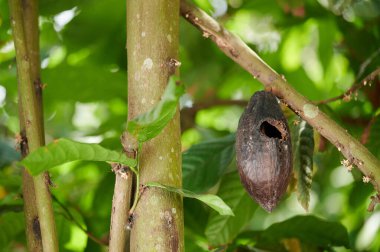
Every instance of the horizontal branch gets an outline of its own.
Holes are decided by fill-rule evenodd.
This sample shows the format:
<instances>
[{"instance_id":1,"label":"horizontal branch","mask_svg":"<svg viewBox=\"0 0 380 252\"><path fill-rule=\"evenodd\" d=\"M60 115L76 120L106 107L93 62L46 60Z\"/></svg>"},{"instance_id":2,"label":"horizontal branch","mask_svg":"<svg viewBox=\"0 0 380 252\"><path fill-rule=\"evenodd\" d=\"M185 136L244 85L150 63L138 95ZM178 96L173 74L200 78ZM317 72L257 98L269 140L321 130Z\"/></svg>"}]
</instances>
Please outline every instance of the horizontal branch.
<instances>
[{"instance_id":1,"label":"horizontal branch","mask_svg":"<svg viewBox=\"0 0 380 252\"><path fill-rule=\"evenodd\" d=\"M203 36L210 39L229 57L250 73L264 85L266 90L272 92L296 113L311 125L322 135L338 148L338 149L351 163L356 165L365 176L369 178L377 191L380 192L380 161L375 158L358 140L353 137L344 129L320 110L317 106L296 91L286 80L283 76L278 74L268 65L250 48L238 37L231 33L203 11L187 3L186 0L181 0L181 14L184 18L203 32Z\"/></svg>"}]
</instances>

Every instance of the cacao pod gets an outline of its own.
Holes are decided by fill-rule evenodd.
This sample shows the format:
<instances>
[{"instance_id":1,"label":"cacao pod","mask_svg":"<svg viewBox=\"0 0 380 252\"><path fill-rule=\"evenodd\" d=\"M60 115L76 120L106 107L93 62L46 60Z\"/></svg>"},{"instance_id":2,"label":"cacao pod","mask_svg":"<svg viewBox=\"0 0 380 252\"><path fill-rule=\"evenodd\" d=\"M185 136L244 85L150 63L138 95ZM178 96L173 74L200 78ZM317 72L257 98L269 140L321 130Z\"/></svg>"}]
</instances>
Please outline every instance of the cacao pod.
<instances>
[{"instance_id":1,"label":"cacao pod","mask_svg":"<svg viewBox=\"0 0 380 252\"><path fill-rule=\"evenodd\" d=\"M252 198L256 200L266 211L271 212L277 205L282 195L285 193L291 177L292 167L292 154L290 134L288 125L275 96L269 92L261 91L255 93L251 98L248 105L240 118L236 136L236 151L237 165L242 183Z\"/></svg>"}]
</instances>

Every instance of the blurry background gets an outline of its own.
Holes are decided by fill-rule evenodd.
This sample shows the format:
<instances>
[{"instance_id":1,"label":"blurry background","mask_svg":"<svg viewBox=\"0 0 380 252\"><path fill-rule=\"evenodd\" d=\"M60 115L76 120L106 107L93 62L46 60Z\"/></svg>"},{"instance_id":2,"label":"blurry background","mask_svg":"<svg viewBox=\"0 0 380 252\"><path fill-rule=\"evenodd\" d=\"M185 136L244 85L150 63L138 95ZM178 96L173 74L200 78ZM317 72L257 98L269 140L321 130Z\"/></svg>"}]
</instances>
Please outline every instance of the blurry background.
<instances>
[{"instance_id":1,"label":"blurry background","mask_svg":"<svg viewBox=\"0 0 380 252\"><path fill-rule=\"evenodd\" d=\"M313 251L321 241L305 241L302 237L294 240L280 238L274 241L246 238L263 236L271 224L285 221L294 216L308 213L298 204L296 193L290 192L272 214L268 214L251 201L241 186L236 171L233 134L247 101L253 93L264 88L255 79L219 51L215 45L189 24L181 19L180 42L181 79L188 89L181 101L181 117L184 172L184 187L194 191L218 193L234 210L235 217L220 217L199 203L192 200L185 200L186 251L206 251L213 248L228 249L222 244L231 243L230 251L237 247L242 251L248 251L260 243L271 244L273 251L279 251L277 245L292 251L301 248L305 251ZM262 57L277 72L284 75L297 91L313 101L320 101L339 95L380 67L380 1L372 0L193 0L196 4L212 15L228 29L238 35ZM64 136L82 142L95 142L116 150L121 150L119 137L126 126L127 104L127 68L125 44L125 1L66 0L62 1L40 0L40 40L46 138L48 142ZM106 241L109 226L114 177L109 165L90 162L74 162L51 170L57 226L62 251L104 251L105 247L99 246L80 230L76 222L95 236ZM371 185L362 182L362 177L356 169L350 173L340 164L344 157L329 143L315 133L314 175L309 213L329 221L339 222L348 230L350 248L357 251L379 251L380 208L371 213L366 212L373 189ZM0 251L25 251L25 245L21 193L20 169L11 163L21 156L15 149L19 129L15 54L10 30L7 1L0 1ZM323 105L319 107L357 138L362 140L373 153L380 159L380 77L376 76L351 97ZM321 246L333 245L337 251L346 251L342 245L347 244L344 237L336 237L335 242ZM291 129L297 119L291 111L285 110ZM340 226L326 226L338 234ZM285 222L284 230L289 228Z\"/></svg>"}]
</instances>

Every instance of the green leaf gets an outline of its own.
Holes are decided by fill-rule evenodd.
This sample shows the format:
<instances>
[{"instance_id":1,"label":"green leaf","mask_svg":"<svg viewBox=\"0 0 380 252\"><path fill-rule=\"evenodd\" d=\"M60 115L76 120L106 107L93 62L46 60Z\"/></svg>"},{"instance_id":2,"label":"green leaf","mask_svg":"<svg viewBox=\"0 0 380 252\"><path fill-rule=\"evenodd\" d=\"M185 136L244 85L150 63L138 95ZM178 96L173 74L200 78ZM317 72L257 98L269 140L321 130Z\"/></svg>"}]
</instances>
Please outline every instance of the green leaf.
<instances>
[{"instance_id":1,"label":"green leaf","mask_svg":"<svg viewBox=\"0 0 380 252\"><path fill-rule=\"evenodd\" d=\"M56 227L58 235L57 237L59 242L59 249L60 251L64 251L66 250L65 246L70 240L71 232L71 228L74 226L62 215L64 214L57 214L55 217Z\"/></svg>"},{"instance_id":2,"label":"green leaf","mask_svg":"<svg viewBox=\"0 0 380 252\"><path fill-rule=\"evenodd\" d=\"M214 186L223 174L231 162L235 152L234 143L235 145L235 135L233 134L225 137L203 142L199 144L194 145L189 149L183 153L182 158L183 187L194 192L203 192Z\"/></svg>"},{"instance_id":3,"label":"green leaf","mask_svg":"<svg viewBox=\"0 0 380 252\"><path fill-rule=\"evenodd\" d=\"M193 233L192 231L186 228L186 225L185 228L185 251L190 251L205 252L209 252L210 250L208 249L207 242L204 237L198 235Z\"/></svg>"},{"instance_id":4,"label":"green leaf","mask_svg":"<svg viewBox=\"0 0 380 252\"><path fill-rule=\"evenodd\" d=\"M130 167L133 171L136 164L136 160L128 158L123 154L115 151L109 150L97 144L91 144L75 142L74 141L62 138L51 143L46 146L41 147L31 153L19 163L26 167L33 176L37 175L49 169L58 165L73 161L81 160L114 162L123 164Z\"/></svg>"},{"instance_id":5,"label":"green leaf","mask_svg":"<svg viewBox=\"0 0 380 252\"><path fill-rule=\"evenodd\" d=\"M194 0L195 4L210 14L212 14L213 8L213 7L209 1L207 0Z\"/></svg>"},{"instance_id":6,"label":"green leaf","mask_svg":"<svg viewBox=\"0 0 380 252\"><path fill-rule=\"evenodd\" d=\"M161 99L152 110L138 116L127 123L127 129L132 135L136 137L139 142L144 142L149 140L153 138L158 135L174 116L177 110L177 107L180 96L184 93L184 87L176 84L177 77L171 76L169 80L168 84Z\"/></svg>"},{"instance_id":7,"label":"green leaf","mask_svg":"<svg viewBox=\"0 0 380 252\"><path fill-rule=\"evenodd\" d=\"M299 202L305 210L308 210L310 198L310 193L312 180L313 168L314 137L314 132L312 127L304 121L299 124L298 133L295 137L295 146L296 144L294 159L294 166L295 174L297 181L297 198Z\"/></svg>"},{"instance_id":8,"label":"green leaf","mask_svg":"<svg viewBox=\"0 0 380 252\"><path fill-rule=\"evenodd\" d=\"M271 245L280 243L283 239L290 238L298 239L301 243L318 245L324 248L331 246L344 246L349 249L349 240L347 230L341 223L328 221L311 215L309 216L296 216L282 222L274 224L262 232L259 232L256 246L260 248L266 248Z\"/></svg>"},{"instance_id":9,"label":"green leaf","mask_svg":"<svg viewBox=\"0 0 380 252\"><path fill-rule=\"evenodd\" d=\"M145 184L146 186L151 187L156 187L164 189L168 191L177 193L184 197L193 198L197 199L201 201L218 212L221 215L226 215L233 216L234 214L229 206L221 199L218 196L210 194L197 194L188 190L184 189L177 188L160 184L161 183L154 182L150 182Z\"/></svg>"},{"instance_id":10,"label":"green leaf","mask_svg":"<svg viewBox=\"0 0 380 252\"><path fill-rule=\"evenodd\" d=\"M7 212L1 215L0 216L0 248L4 249L7 248L17 235L21 233L24 229L24 213L22 212L15 213L13 212Z\"/></svg>"},{"instance_id":11,"label":"green leaf","mask_svg":"<svg viewBox=\"0 0 380 252\"><path fill-rule=\"evenodd\" d=\"M208 217L211 210L206 206L202 202L188 198L184 198L183 201L184 215L184 219L185 227L190 231L199 235L204 236L204 233L207 222Z\"/></svg>"},{"instance_id":12,"label":"green leaf","mask_svg":"<svg viewBox=\"0 0 380 252\"><path fill-rule=\"evenodd\" d=\"M226 244L232 241L244 227L253 216L257 207L257 205L248 195L241 184L239 176L237 172L226 174L222 180L218 194L229 206L231 206L235 216L221 216L211 213L208 222L205 233L210 245L213 246L217 246Z\"/></svg>"}]
</instances>

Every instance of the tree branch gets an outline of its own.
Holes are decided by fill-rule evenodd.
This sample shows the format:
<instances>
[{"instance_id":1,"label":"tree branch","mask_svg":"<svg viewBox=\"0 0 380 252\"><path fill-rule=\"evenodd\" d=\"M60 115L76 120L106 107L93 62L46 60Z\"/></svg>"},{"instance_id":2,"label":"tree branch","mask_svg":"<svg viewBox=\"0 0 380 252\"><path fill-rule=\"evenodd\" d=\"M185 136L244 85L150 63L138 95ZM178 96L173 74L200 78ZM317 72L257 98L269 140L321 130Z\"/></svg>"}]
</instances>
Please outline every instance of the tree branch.
<instances>
[{"instance_id":1,"label":"tree branch","mask_svg":"<svg viewBox=\"0 0 380 252\"><path fill-rule=\"evenodd\" d=\"M128 118L131 119L153 108L160 98L167 85L169 77L177 71L172 61L178 59L179 41L179 0L159 0L153 1L127 0L127 39L128 61ZM181 197L162 190L152 189L141 193L133 213L133 226L131 232L131 251L176 251L180 252L184 250L183 206ZM177 112L173 119L169 122L159 135L143 144L139 164L139 179L141 184L153 181L176 187L181 187L182 180L181 169L181 158L179 113ZM140 190L140 185L136 183L136 190Z\"/></svg>"},{"instance_id":2,"label":"tree branch","mask_svg":"<svg viewBox=\"0 0 380 252\"><path fill-rule=\"evenodd\" d=\"M111 221L110 233L109 242L109 252L129 251L129 240L130 232L127 228L128 224L131 195L133 179L133 174L129 168L118 164L113 164L112 169L115 174L115 184L112 204ZM134 139L130 138L128 134L123 134L122 140L123 146L127 156L131 158L136 158L137 143L135 143Z\"/></svg>"},{"instance_id":3,"label":"tree branch","mask_svg":"<svg viewBox=\"0 0 380 252\"><path fill-rule=\"evenodd\" d=\"M203 36L211 39L228 56L262 83L267 91L271 91L300 116L316 129L322 135L338 148L338 149L351 163L356 165L365 176L369 177L376 190L380 193L380 161L375 158L358 140L353 137L344 129L317 108L318 107L297 92L286 80L283 76L278 74L268 65L251 49L239 38L228 31L203 11L187 3L186 0L181 0L181 14L184 18L203 32Z\"/></svg>"},{"instance_id":4,"label":"tree branch","mask_svg":"<svg viewBox=\"0 0 380 252\"><path fill-rule=\"evenodd\" d=\"M22 140L21 141L21 149L25 157L29 151L33 151L44 144L44 137L41 104L35 89L33 81L39 71L39 63L29 50L33 50L38 53L38 42L31 42L31 40L38 39L38 21L36 19L38 15L36 1L31 1L27 4L20 0L9 0L10 17L16 54L18 83L20 124ZM34 204L31 206L26 206L25 211L27 223L27 228L28 248L32 251L49 251L53 252L58 251L58 244L51 199L49 188L49 179L46 173L31 178L30 175L24 172L23 179L26 204ZM23 14L24 9L25 7L26 15ZM26 25L29 29L26 33ZM25 25L26 22L32 22L29 24ZM41 238L42 240L42 249L41 246ZM34 64L38 64L37 68ZM29 45L30 42L33 46Z\"/></svg>"},{"instance_id":5,"label":"tree branch","mask_svg":"<svg viewBox=\"0 0 380 252\"><path fill-rule=\"evenodd\" d=\"M334 101L343 99L348 101L351 100L351 96L354 92L367 85L367 83L370 87L372 81L374 80L377 75L380 75L380 67L376 69L368 75L360 82L353 85L347 91L340 95L335 97L320 101L316 102L317 105L329 103Z\"/></svg>"},{"instance_id":6,"label":"tree branch","mask_svg":"<svg viewBox=\"0 0 380 252\"><path fill-rule=\"evenodd\" d=\"M31 1L22 1L23 21L27 52L30 60L30 76L33 83L39 83L40 77L39 39L38 18L38 0ZM33 178L24 168L23 173L23 193L26 233L28 250L32 252L42 251L42 243L40 229L38 219L39 221ZM20 105L19 110L21 139L26 140L21 142L22 157L25 157L28 153L26 131L25 132L26 123L24 119L22 106L19 98ZM40 134L41 142L44 142L43 116L42 105L42 96L41 89L35 86L37 108L36 111L39 115L39 124L42 134ZM34 235L36 231L40 235Z\"/></svg>"}]
</instances>

